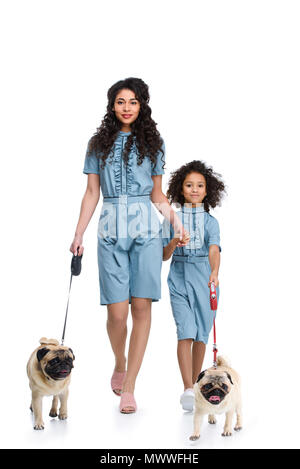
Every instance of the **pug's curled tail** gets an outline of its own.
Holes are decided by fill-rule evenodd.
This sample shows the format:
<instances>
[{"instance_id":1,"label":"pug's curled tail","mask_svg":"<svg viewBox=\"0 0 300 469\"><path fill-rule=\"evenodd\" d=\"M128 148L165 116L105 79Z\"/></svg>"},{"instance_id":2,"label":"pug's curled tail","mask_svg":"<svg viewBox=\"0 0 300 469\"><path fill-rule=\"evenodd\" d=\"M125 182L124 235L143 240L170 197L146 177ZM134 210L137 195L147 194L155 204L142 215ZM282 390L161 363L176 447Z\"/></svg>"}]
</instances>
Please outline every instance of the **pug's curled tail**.
<instances>
[{"instance_id":1,"label":"pug's curled tail","mask_svg":"<svg viewBox=\"0 0 300 469\"><path fill-rule=\"evenodd\" d=\"M217 359L217 366L220 366L231 367L231 365L228 359L222 356L218 356Z\"/></svg>"},{"instance_id":2,"label":"pug's curled tail","mask_svg":"<svg viewBox=\"0 0 300 469\"><path fill-rule=\"evenodd\" d=\"M59 345L59 342L55 339L47 339L46 337L42 337L39 342L40 342L41 345Z\"/></svg>"}]
</instances>

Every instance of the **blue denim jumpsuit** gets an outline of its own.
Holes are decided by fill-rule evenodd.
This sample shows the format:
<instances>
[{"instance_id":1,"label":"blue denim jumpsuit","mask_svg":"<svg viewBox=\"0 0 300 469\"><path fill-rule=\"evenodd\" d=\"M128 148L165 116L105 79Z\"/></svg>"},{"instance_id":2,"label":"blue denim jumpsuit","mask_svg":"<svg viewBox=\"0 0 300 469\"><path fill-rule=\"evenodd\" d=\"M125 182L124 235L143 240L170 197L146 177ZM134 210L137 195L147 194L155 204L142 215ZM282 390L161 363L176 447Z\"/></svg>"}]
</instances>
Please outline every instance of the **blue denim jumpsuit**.
<instances>
[{"instance_id":1,"label":"blue denim jumpsuit","mask_svg":"<svg viewBox=\"0 0 300 469\"><path fill-rule=\"evenodd\" d=\"M98 249L97 247L100 290L100 304L105 305L120 302L128 299L131 304L131 296L150 299L157 302L161 297L161 281L162 249L161 225L155 208L150 199L153 183L151 176L164 174L163 166L162 153L158 152L156 165L154 169L149 157L145 157L141 165L136 164L138 153L135 141L130 152L128 164L123 163L122 153L130 132L119 131L110 154L103 169L101 167L101 161L94 154L86 155L83 172L87 174L92 173L100 175L100 185L103 197L103 201L98 226Z\"/></svg>"},{"instance_id":2,"label":"blue denim jumpsuit","mask_svg":"<svg viewBox=\"0 0 300 469\"><path fill-rule=\"evenodd\" d=\"M219 226L216 219L203 209L203 205L195 207L184 205L177 213L185 228L190 234L190 241L188 245L176 248L173 254L167 281L169 288L171 306L177 329L178 340L191 338L195 341L200 341L207 344L210 331L213 325L214 316L210 308L210 290L208 286L211 270L208 258L209 246L213 244L218 245L221 252ZM174 229L165 219L162 227L163 247L167 245L174 236ZM216 287L217 299L219 299L219 287Z\"/></svg>"}]
</instances>

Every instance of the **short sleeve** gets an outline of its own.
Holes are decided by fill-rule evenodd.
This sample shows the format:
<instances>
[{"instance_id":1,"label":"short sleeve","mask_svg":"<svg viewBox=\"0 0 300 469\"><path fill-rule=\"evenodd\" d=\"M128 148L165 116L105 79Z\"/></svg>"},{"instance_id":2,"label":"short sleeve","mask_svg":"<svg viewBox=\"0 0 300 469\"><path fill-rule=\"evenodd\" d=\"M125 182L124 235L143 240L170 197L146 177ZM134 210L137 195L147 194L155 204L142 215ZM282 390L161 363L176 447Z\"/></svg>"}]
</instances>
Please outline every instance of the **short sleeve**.
<instances>
[{"instance_id":1,"label":"short sleeve","mask_svg":"<svg viewBox=\"0 0 300 469\"><path fill-rule=\"evenodd\" d=\"M89 144L86 151L86 153L84 163L83 173L85 174L89 174L91 173L96 174L100 174L99 163L99 159L95 156L94 152L93 152L88 155L88 150Z\"/></svg>"},{"instance_id":2,"label":"short sleeve","mask_svg":"<svg viewBox=\"0 0 300 469\"><path fill-rule=\"evenodd\" d=\"M163 167L163 166L165 162L165 145L163 140L162 147L163 152L160 150L157 155L157 161L155 166L152 170L151 176L161 175L165 174Z\"/></svg>"},{"instance_id":3,"label":"short sleeve","mask_svg":"<svg viewBox=\"0 0 300 469\"><path fill-rule=\"evenodd\" d=\"M219 246L219 250L221 253L220 238L220 233L219 224L216 218L209 216L208 233L208 246L213 245L217 245Z\"/></svg>"},{"instance_id":4,"label":"short sleeve","mask_svg":"<svg viewBox=\"0 0 300 469\"><path fill-rule=\"evenodd\" d=\"M166 247L169 243L171 240L173 236L173 232L172 231L173 229L170 223L167 219L164 219L162 226L162 237L163 247Z\"/></svg>"}]
</instances>

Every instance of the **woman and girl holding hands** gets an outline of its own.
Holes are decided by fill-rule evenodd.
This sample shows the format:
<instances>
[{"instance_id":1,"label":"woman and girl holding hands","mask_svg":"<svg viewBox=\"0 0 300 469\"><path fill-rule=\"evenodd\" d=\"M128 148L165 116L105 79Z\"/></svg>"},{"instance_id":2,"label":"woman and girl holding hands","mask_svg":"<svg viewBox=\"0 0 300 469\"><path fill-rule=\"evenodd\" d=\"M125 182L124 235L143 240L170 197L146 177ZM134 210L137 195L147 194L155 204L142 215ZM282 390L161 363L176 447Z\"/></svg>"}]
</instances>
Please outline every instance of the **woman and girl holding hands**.
<instances>
[{"instance_id":1,"label":"woman and girl holding hands","mask_svg":"<svg viewBox=\"0 0 300 469\"><path fill-rule=\"evenodd\" d=\"M193 385L201 371L207 342L213 323L213 315L210 309L209 288L211 282L215 282L218 298L219 292L218 272L220 263L220 236L218 221L209 214L209 209L218 206L225 191L225 187L219 175L201 161L195 160L184 165L172 173L166 196L162 191L162 178L165 162L165 145L151 116L148 86L139 78L129 78L116 82L108 91L107 111L100 126L88 143L83 172L88 175L87 187L82 201L78 223L70 250L75 256L83 253L83 235L98 203L101 187L103 202L98 227L98 261L101 305L107 305L107 331L115 358L115 366L111 380L111 387L114 393L120 397L120 412L132 413L138 410L134 395L135 383L143 358L149 336L151 321L151 302L161 299L161 262L172 257L168 281L172 311L176 323L178 341L177 354L184 387L184 391L180 398L183 409L192 411L194 398ZM125 355L129 304L131 304L132 326L127 361ZM153 205L165 217L162 227ZM173 202L181 207L177 212L172 209Z\"/></svg>"}]
</instances>

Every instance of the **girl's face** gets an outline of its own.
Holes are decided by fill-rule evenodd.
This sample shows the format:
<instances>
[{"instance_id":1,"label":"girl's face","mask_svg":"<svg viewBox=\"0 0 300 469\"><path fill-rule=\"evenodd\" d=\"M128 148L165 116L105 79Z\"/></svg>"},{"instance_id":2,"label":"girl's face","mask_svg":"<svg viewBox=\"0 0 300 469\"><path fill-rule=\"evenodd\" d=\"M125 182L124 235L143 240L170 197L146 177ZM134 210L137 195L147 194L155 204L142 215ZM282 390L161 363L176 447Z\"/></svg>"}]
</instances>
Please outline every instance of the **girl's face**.
<instances>
[{"instance_id":1,"label":"girl's face","mask_svg":"<svg viewBox=\"0 0 300 469\"><path fill-rule=\"evenodd\" d=\"M115 112L116 117L122 124L121 131L130 131L130 126L137 118L139 114L140 108L140 103L136 98L134 92L128 89L122 89L117 93L113 108Z\"/></svg>"},{"instance_id":2,"label":"girl's face","mask_svg":"<svg viewBox=\"0 0 300 469\"><path fill-rule=\"evenodd\" d=\"M193 207L202 202L204 198L207 194L206 189L206 181L204 177L201 173L196 172L192 172L187 175L183 183L182 192L181 192L184 197L186 203L191 203Z\"/></svg>"}]
</instances>

